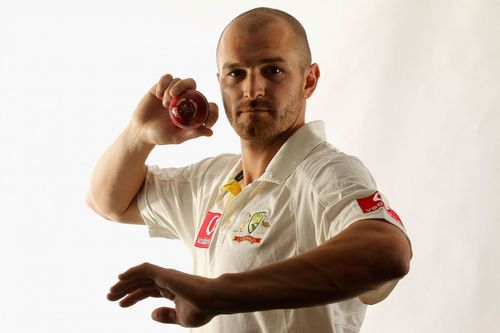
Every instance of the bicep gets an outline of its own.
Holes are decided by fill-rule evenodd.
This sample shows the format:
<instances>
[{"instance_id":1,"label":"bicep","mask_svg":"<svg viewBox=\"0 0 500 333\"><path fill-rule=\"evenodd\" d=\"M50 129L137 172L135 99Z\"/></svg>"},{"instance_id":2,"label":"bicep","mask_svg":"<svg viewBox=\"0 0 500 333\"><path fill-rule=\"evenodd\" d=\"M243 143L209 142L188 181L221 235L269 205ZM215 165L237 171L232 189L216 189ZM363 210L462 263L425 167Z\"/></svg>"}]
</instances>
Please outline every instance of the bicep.
<instances>
[{"instance_id":1,"label":"bicep","mask_svg":"<svg viewBox=\"0 0 500 333\"><path fill-rule=\"evenodd\" d=\"M93 199L91 195L87 195L86 200L87 205L95 212L102 217L108 220L121 223L132 224L140 224L144 225L145 223L139 210L137 200L137 196L133 199L129 206L125 211L120 214L111 215L103 213Z\"/></svg>"},{"instance_id":2,"label":"bicep","mask_svg":"<svg viewBox=\"0 0 500 333\"><path fill-rule=\"evenodd\" d=\"M379 302L386 298L395 287L397 283L409 270L409 263L412 255L410 242L402 230L390 223L384 220L371 219L357 221L331 239L332 240L347 242L352 243L351 251L363 253L369 256L367 263L376 263L375 267L376 275L382 278L380 283L373 289L359 296L360 301L366 304L374 304Z\"/></svg>"},{"instance_id":3,"label":"bicep","mask_svg":"<svg viewBox=\"0 0 500 333\"><path fill-rule=\"evenodd\" d=\"M354 241L358 241L363 244L368 248L373 247L378 247L382 251L388 251L390 250L397 254L405 257L409 260L411 257L411 248L409 240L403 231L392 223L382 219L362 219L351 224L331 239L350 239Z\"/></svg>"},{"instance_id":4,"label":"bicep","mask_svg":"<svg viewBox=\"0 0 500 333\"><path fill-rule=\"evenodd\" d=\"M386 221L382 220L367 220L371 222L382 222L381 226L377 225L377 227L381 227L379 231L392 236L397 244L398 253L409 266L409 262L412 256L411 244L406 236L400 229ZM368 292L358 297L361 302L368 305L373 305L378 303L387 298L402 277L401 278L397 278L384 283L374 290Z\"/></svg>"},{"instance_id":5,"label":"bicep","mask_svg":"<svg viewBox=\"0 0 500 333\"><path fill-rule=\"evenodd\" d=\"M121 215L117 216L114 220L117 222L129 224L134 224L143 225L145 224L144 219L143 219L138 206L137 198L138 197L134 198L129 206Z\"/></svg>"}]
</instances>

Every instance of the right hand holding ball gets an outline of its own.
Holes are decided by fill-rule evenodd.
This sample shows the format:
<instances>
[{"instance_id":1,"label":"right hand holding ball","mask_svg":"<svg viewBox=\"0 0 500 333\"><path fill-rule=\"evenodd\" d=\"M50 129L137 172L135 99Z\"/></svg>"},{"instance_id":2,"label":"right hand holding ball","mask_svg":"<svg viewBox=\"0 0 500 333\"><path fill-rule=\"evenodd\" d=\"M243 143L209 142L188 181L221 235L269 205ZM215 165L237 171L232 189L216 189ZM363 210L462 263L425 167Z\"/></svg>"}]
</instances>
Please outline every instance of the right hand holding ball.
<instances>
[{"instance_id":1,"label":"right hand holding ball","mask_svg":"<svg viewBox=\"0 0 500 333\"><path fill-rule=\"evenodd\" d=\"M168 111L172 122L177 126L184 129L195 129L203 125L207 119L209 114L209 105L205 96L196 90L185 90L183 93L172 98L169 104Z\"/></svg>"}]
</instances>

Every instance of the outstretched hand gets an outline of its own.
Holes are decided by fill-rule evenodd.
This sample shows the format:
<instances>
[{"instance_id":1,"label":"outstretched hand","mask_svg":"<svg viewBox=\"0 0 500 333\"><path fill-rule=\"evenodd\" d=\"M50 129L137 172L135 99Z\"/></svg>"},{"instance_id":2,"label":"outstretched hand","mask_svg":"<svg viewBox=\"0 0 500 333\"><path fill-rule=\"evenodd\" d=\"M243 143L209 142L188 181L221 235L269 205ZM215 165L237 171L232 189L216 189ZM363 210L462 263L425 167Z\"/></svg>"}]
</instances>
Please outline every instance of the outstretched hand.
<instances>
[{"instance_id":1,"label":"outstretched hand","mask_svg":"<svg viewBox=\"0 0 500 333\"><path fill-rule=\"evenodd\" d=\"M133 267L118 276L119 281L115 285L111 287L107 297L111 301L116 301L120 300L119 305L122 307L129 307L140 301L149 297L164 297L174 302L176 308L166 307L162 307L155 309L152 313L152 319L164 323L176 324L187 327L196 327L201 326L209 322L218 313L212 312L215 310L209 308L211 303L211 286L213 279L205 278L180 272L172 269L167 269L147 263Z\"/></svg>"}]
</instances>

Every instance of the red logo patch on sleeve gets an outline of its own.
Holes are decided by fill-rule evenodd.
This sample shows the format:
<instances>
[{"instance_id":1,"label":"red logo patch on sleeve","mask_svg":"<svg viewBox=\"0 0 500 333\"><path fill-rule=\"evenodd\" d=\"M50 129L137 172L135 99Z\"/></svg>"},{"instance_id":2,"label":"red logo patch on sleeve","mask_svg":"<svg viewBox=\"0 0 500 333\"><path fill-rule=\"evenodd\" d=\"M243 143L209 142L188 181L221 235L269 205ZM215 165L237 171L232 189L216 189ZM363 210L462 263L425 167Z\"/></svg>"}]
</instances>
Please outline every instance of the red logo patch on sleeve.
<instances>
[{"instance_id":1,"label":"red logo patch on sleeve","mask_svg":"<svg viewBox=\"0 0 500 333\"><path fill-rule=\"evenodd\" d=\"M367 197L359 199L357 199L358 204L362 210L364 214L369 213L375 211L385 206L384 202L380 193L378 192L379 191L375 192L371 195Z\"/></svg>"},{"instance_id":2,"label":"red logo patch on sleeve","mask_svg":"<svg viewBox=\"0 0 500 333\"><path fill-rule=\"evenodd\" d=\"M387 209L386 209L388 213L392 217L398 222L402 225L403 225L402 221L401 220L395 211L389 208Z\"/></svg>"},{"instance_id":3,"label":"red logo patch on sleeve","mask_svg":"<svg viewBox=\"0 0 500 333\"><path fill-rule=\"evenodd\" d=\"M373 212L383 207L389 215L395 220L401 224L402 224L401 220L394 210L393 210L388 206L384 203L382 195L377 191L370 195L362 199L357 199L358 204L361 209L365 214Z\"/></svg>"},{"instance_id":4,"label":"red logo patch on sleeve","mask_svg":"<svg viewBox=\"0 0 500 333\"><path fill-rule=\"evenodd\" d=\"M208 248L212 239L215 230L219 219L222 214L218 213L208 212L202 224L195 242L194 246L201 248Z\"/></svg>"}]
</instances>

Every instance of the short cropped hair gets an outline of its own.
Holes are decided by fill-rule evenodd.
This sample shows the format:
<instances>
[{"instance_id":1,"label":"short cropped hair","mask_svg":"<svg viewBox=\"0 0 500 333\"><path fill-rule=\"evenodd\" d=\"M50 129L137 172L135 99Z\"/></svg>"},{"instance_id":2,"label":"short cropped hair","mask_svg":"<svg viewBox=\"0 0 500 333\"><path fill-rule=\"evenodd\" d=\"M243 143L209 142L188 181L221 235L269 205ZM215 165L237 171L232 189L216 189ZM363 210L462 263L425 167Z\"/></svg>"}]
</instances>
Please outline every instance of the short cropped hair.
<instances>
[{"instance_id":1,"label":"short cropped hair","mask_svg":"<svg viewBox=\"0 0 500 333\"><path fill-rule=\"evenodd\" d=\"M222 37L227 28L232 24L238 22L243 22L245 29L251 33L258 31L264 27L278 19L284 20L295 35L297 43L297 47L300 57L300 64L302 69L306 68L312 63L312 58L307 36L304 28L300 22L293 16L283 11L276 9L264 7L258 7L245 12L234 18L226 27L221 34L217 46L217 52L218 52Z\"/></svg>"}]
</instances>

